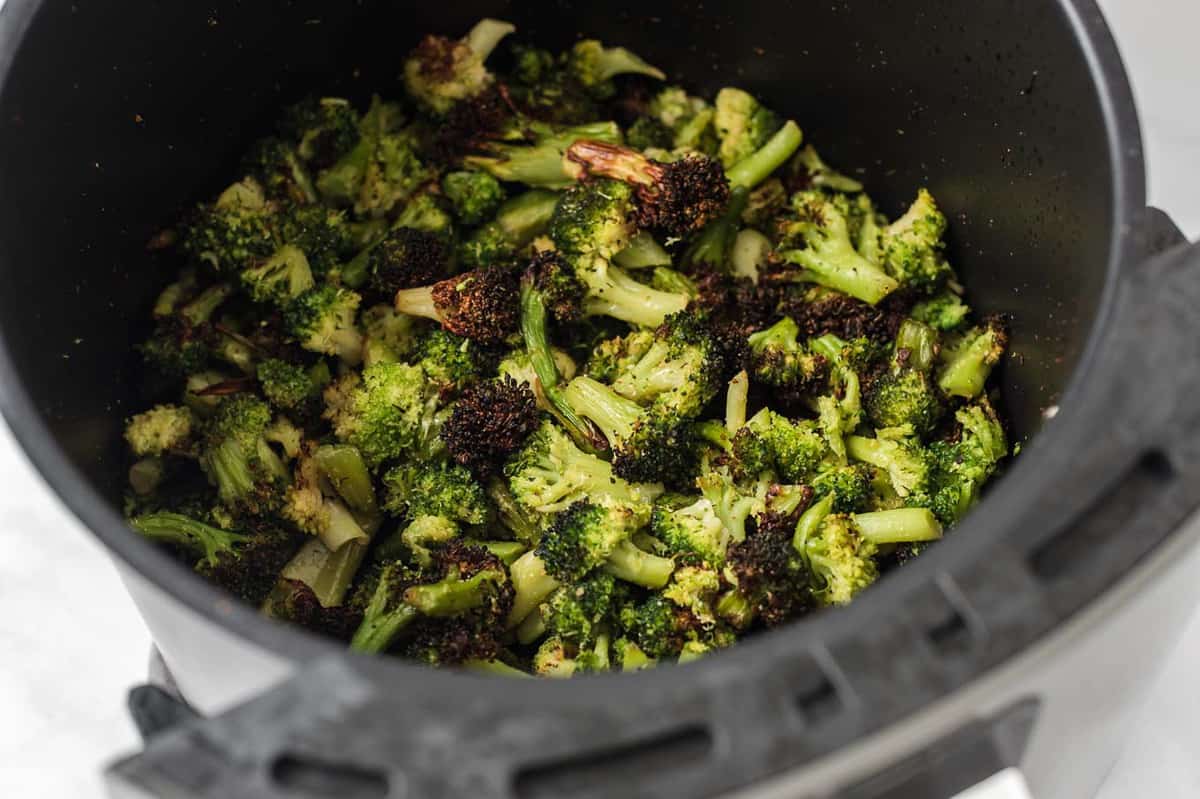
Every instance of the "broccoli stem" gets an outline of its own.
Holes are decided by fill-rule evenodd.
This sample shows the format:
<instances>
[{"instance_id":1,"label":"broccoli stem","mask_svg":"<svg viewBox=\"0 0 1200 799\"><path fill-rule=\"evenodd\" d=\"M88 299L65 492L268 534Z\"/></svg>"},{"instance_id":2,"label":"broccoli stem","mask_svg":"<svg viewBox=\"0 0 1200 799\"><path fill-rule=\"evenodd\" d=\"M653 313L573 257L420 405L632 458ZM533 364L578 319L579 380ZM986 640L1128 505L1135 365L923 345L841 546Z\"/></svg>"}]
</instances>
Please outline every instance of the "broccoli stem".
<instances>
[{"instance_id":1,"label":"broccoli stem","mask_svg":"<svg viewBox=\"0 0 1200 799\"><path fill-rule=\"evenodd\" d=\"M905 319L900 325L895 342L895 348L898 354L902 351L906 354L904 360L904 366L921 372L926 372L932 367L937 348L937 334L932 328L920 322L910 319Z\"/></svg>"},{"instance_id":2,"label":"broccoli stem","mask_svg":"<svg viewBox=\"0 0 1200 799\"><path fill-rule=\"evenodd\" d=\"M938 380L939 387L948 395L970 399L982 393L993 366L991 359L996 345L993 333L986 331L973 339L967 346L956 349L942 367Z\"/></svg>"},{"instance_id":3,"label":"broccoli stem","mask_svg":"<svg viewBox=\"0 0 1200 799\"><path fill-rule=\"evenodd\" d=\"M559 195L555 192L542 190L531 190L511 199L501 206L492 224L502 233L504 238L515 250L526 246L547 229L559 199Z\"/></svg>"},{"instance_id":4,"label":"broccoli stem","mask_svg":"<svg viewBox=\"0 0 1200 799\"><path fill-rule=\"evenodd\" d=\"M481 20L469 31L464 40L467 46L480 62L486 61L491 54L503 39L516 31L516 27L510 23L489 18Z\"/></svg>"},{"instance_id":5,"label":"broccoli stem","mask_svg":"<svg viewBox=\"0 0 1200 799\"><path fill-rule=\"evenodd\" d=\"M814 256L812 249L788 250L783 255L784 260L803 268L798 277L801 281L813 282L846 294L874 306L898 288L899 284L884 271L859 256L854 263L829 260Z\"/></svg>"},{"instance_id":6,"label":"broccoli stem","mask_svg":"<svg viewBox=\"0 0 1200 799\"><path fill-rule=\"evenodd\" d=\"M789 120L762 148L736 164L726 173L732 187L754 188L764 181L799 149L803 139L802 131L794 121Z\"/></svg>"},{"instance_id":7,"label":"broccoli stem","mask_svg":"<svg viewBox=\"0 0 1200 799\"><path fill-rule=\"evenodd\" d=\"M351 542L366 542L370 537L352 514L340 501L328 499L323 503L328 522L322 526L319 537L330 550L336 552Z\"/></svg>"},{"instance_id":8,"label":"broccoli stem","mask_svg":"<svg viewBox=\"0 0 1200 799\"><path fill-rule=\"evenodd\" d=\"M691 300L686 294L674 294L655 290L635 280L618 267L611 265L595 255L592 263L580 270L578 275L589 291L583 306L586 314L608 316L636 325L653 328L659 326L667 316L685 309Z\"/></svg>"},{"instance_id":9,"label":"broccoli stem","mask_svg":"<svg viewBox=\"0 0 1200 799\"><path fill-rule=\"evenodd\" d=\"M805 558L809 556L806 546L808 540L818 535L822 524L832 511L834 496L830 493L813 504L803 513L797 523L793 538L793 548Z\"/></svg>"},{"instance_id":10,"label":"broccoli stem","mask_svg":"<svg viewBox=\"0 0 1200 799\"><path fill-rule=\"evenodd\" d=\"M505 575L494 570L485 570L463 581L455 573L435 583L412 586L405 590L401 601L393 606L394 586L390 585L389 575L385 573L365 609L363 621L351 640L351 649L359 652L378 653L386 651L401 632L420 616L447 617L458 615L481 605L486 599L485 585L503 580Z\"/></svg>"},{"instance_id":11,"label":"broccoli stem","mask_svg":"<svg viewBox=\"0 0 1200 799\"><path fill-rule=\"evenodd\" d=\"M620 543L609 556L603 567L605 571L620 579L654 590L664 588L673 573L675 565L672 559L654 555L638 548L632 542L625 540Z\"/></svg>"},{"instance_id":12,"label":"broccoli stem","mask_svg":"<svg viewBox=\"0 0 1200 799\"><path fill-rule=\"evenodd\" d=\"M422 288L404 289L398 291L394 299L394 306L397 312L441 322L442 317L434 300L432 287L420 287Z\"/></svg>"},{"instance_id":13,"label":"broccoli stem","mask_svg":"<svg viewBox=\"0 0 1200 799\"><path fill-rule=\"evenodd\" d=\"M942 537L942 525L928 508L900 508L896 509L857 514L852 517L855 527L861 537L876 544L888 544L936 541Z\"/></svg>"},{"instance_id":14,"label":"broccoli stem","mask_svg":"<svg viewBox=\"0 0 1200 799\"><path fill-rule=\"evenodd\" d=\"M749 386L749 378L746 370L741 370L729 383L726 401L725 428L729 435L735 435L746 423Z\"/></svg>"},{"instance_id":15,"label":"broccoli stem","mask_svg":"<svg viewBox=\"0 0 1200 799\"><path fill-rule=\"evenodd\" d=\"M563 394L565 400L576 412L586 417L599 427L611 446L629 438L643 414L642 408L635 402L619 395L609 387L589 377L582 376L574 379L565 388Z\"/></svg>"},{"instance_id":16,"label":"broccoli stem","mask_svg":"<svg viewBox=\"0 0 1200 799\"><path fill-rule=\"evenodd\" d=\"M385 587L382 583L377 589L364 615L364 619L351 640L350 648L355 651L374 654L386 651L398 634L419 617L420 613L410 605L403 603L391 611L386 611L386 596Z\"/></svg>"},{"instance_id":17,"label":"broccoli stem","mask_svg":"<svg viewBox=\"0 0 1200 799\"><path fill-rule=\"evenodd\" d=\"M139 516L128 521L134 530L149 539L174 545L194 554L208 565L214 567L218 565L220 556L234 551L241 545L250 541L248 536L214 527L197 521L181 514L165 512L159 512Z\"/></svg>"},{"instance_id":18,"label":"broccoli stem","mask_svg":"<svg viewBox=\"0 0 1200 799\"><path fill-rule=\"evenodd\" d=\"M181 308L180 313L185 320L193 325L199 325L208 321L220 305L233 294L233 288L230 284L222 283L211 286Z\"/></svg>"},{"instance_id":19,"label":"broccoli stem","mask_svg":"<svg viewBox=\"0 0 1200 799\"><path fill-rule=\"evenodd\" d=\"M507 566L511 566L513 562L527 551L528 547L523 543L515 541L486 541L479 544L493 554Z\"/></svg>"},{"instance_id":20,"label":"broccoli stem","mask_svg":"<svg viewBox=\"0 0 1200 799\"><path fill-rule=\"evenodd\" d=\"M515 594L512 607L507 624L507 629L514 629L552 592L560 585L559 581L547 573L545 564L535 551L530 551L518 558L510 567L510 575Z\"/></svg>"},{"instance_id":21,"label":"broccoli stem","mask_svg":"<svg viewBox=\"0 0 1200 799\"><path fill-rule=\"evenodd\" d=\"M375 493L370 474L358 449L349 445L325 445L318 448L313 455L316 465L352 510L371 515L379 513Z\"/></svg>"},{"instance_id":22,"label":"broccoli stem","mask_svg":"<svg viewBox=\"0 0 1200 799\"><path fill-rule=\"evenodd\" d=\"M747 597L735 589L731 589L725 593L718 599L715 609L717 616L724 620L739 630L744 629L753 621L755 614L754 608Z\"/></svg>"},{"instance_id":23,"label":"broccoli stem","mask_svg":"<svg viewBox=\"0 0 1200 799\"><path fill-rule=\"evenodd\" d=\"M613 259L614 263L625 269L637 269L660 266L669 266L672 262L671 256L654 238L651 234L645 231L639 231L630 241L627 247L615 255Z\"/></svg>"},{"instance_id":24,"label":"broccoli stem","mask_svg":"<svg viewBox=\"0 0 1200 799\"><path fill-rule=\"evenodd\" d=\"M332 607L341 605L356 575L366 553L369 541L360 539L350 541L336 550L330 553L313 582L309 584L322 607Z\"/></svg>"},{"instance_id":25,"label":"broccoli stem","mask_svg":"<svg viewBox=\"0 0 1200 799\"><path fill-rule=\"evenodd\" d=\"M530 520L517 503L505 481L498 478L494 478L488 483L487 490L489 496L497 508L499 519L504 526L520 541L526 543L535 543L540 535L540 531L534 522Z\"/></svg>"},{"instance_id":26,"label":"broccoli stem","mask_svg":"<svg viewBox=\"0 0 1200 799\"><path fill-rule=\"evenodd\" d=\"M697 284L685 274L665 266L658 266L653 269L651 285L654 289L672 294L687 296L690 300L696 298L699 293Z\"/></svg>"},{"instance_id":27,"label":"broccoli stem","mask_svg":"<svg viewBox=\"0 0 1200 799\"><path fill-rule=\"evenodd\" d=\"M419 585L408 588L404 594L404 604L408 605L425 615L437 618L455 616L479 606L486 600L486 586L498 584L506 579L504 573L491 568L480 572L463 581L456 573L436 583Z\"/></svg>"},{"instance_id":28,"label":"broccoli stem","mask_svg":"<svg viewBox=\"0 0 1200 799\"><path fill-rule=\"evenodd\" d=\"M516 629L515 634L518 642L523 645L528 645L541 638L547 632L547 623L540 610L529 613Z\"/></svg>"},{"instance_id":29,"label":"broccoli stem","mask_svg":"<svg viewBox=\"0 0 1200 799\"><path fill-rule=\"evenodd\" d=\"M502 677L531 679L532 675L498 660L489 660L474 659L465 661L462 665L465 670Z\"/></svg>"},{"instance_id":30,"label":"broccoli stem","mask_svg":"<svg viewBox=\"0 0 1200 799\"><path fill-rule=\"evenodd\" d=\"M709 269L724 271L741 223L741 218L749 199L749 189L743 186L735 186L731 192L728 204L723 214L706 226L682 257L686 267Z\"/></svg>"}]
</instances>

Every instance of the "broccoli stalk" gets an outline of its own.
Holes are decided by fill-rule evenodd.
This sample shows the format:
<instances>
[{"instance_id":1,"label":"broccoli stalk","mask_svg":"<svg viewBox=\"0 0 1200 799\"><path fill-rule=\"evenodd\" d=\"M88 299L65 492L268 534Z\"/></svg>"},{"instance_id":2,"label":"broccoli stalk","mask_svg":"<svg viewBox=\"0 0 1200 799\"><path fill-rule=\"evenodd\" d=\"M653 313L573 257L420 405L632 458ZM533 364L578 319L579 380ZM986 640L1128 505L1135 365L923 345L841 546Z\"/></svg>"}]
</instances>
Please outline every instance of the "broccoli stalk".
<instances>
[{"instance_id":1,"label":"broccoli stalk","mask_svg":"<svg viewBox=\"0 0 1200 799\"><path fill-rule=\"evenodd\" d=\"M481 146L483 154L469 155L462 160L465 167L483 169L501 181L521 183L534 188L561 189L571 185L574 175L564 161L564 155L580 141L595 141L615 145L621 141L620 128L614 122L597 122L562 128L543 123L525 120L504 139L484 142Z\"/></svg>"},{"instance_id":2,"label":"broccoli stalk","mask_svg":"<svg viewBox=\"0 0 1200 799\"><path fill-rule=\"evenodd\" d=\"M613 257L613 262L624 269L634 270L652 267L668 266L673 262L670 253L658 243L652 235L645 231L638 231L629 241L626 247Z\"/></svg>"},{"instance_id":3,"label":"broccoli stalk","mask_svg":"<svg viewBox=\"0 0 1200 799\"><path fill-rule=\"evenodd\" d=\"M732 248L741 224L741 218L748 202L749 192L744 186L737 186L731 191L729 203L723 214L707 226L686 250L683 257L683 265L690 269L712 270L721 271L725 269Z\"/></svg>"},{"instance_id":4,"label":"broccoli stalk","mask_svg":"<svg viewBox=\"0 0 1200 799\"><path fill-rule=\"evenodd\" d=\"M656 290L636 281L623 270L599 255L581 257L575 264L575 274L587 291L584 301L584 313L594 316L607 316L636 325L653 328L659 326L669 315L684 310L691 301L688 295Z\"/></svg>"},{"instance_id":5,"label":"broccoli stalk","mask_svg":"<svg viewBox=\"0 0 1200 799\"><path fill-rule=\"evenodd\" d=\"M727 173L730 185L734 188L753 189L764 181L790 158L800 146L803 136L801 130L794 121L787 121L763 146L732 166Z\"/></svg>"},{"instance_id":6,"label":"broccoli stalk","mask_svg":"<svg viewBox=\"0 0 1200 799\"><path fill-rule=\"evenodd\" d=\"M665 80L665 74L659 69L649 64L634 53L622 47L606 47L598 40L582 40L573 46L568 56L568 64L571 71L582 84L590 89L596 89L618 75L627 74L639 74L659 80Z\"/></svg>"},{"instance_id":7,"label":"broccoli stalk","mask_svg":"<svg viewBox=\"0 0 1200 799\"><path fill-rule=\"evenodd\" d=\"M537 606L560 586L560 582L547 572L545 563L538 555L536 551L528 551L510 565L510 574L515 591L514 601L507 623L508 629L513 629L531 614Z\"/></svg>"},{"instance_id":8,"label":"broccoli stalk","mask_svg":"<svg viewBox=\"0 0 1200 799\"><path fill-rule=\"evenodd\" d=\"M938 384L947 395L970 399L980 395L992 370L1000 361L1008 344L1008 331L998 318L988 318L983 324L950 341L941 354L941 366L938 377Z\"/></svg>"},{"instance_id":9,"label":"broccoli stalk","mask_svg":"<svg viewBox=\"0 0 1200 799\"><path fill-rule=\"evenodd\" d=\"M129 520L130 525L143 536L149 539L173 545L197 556L200 562L213 567L217 566L223 557L234 555L251 541L251 536L210 526L178 513L160 512L140 516Z\"/></svg>"}]
</instances>

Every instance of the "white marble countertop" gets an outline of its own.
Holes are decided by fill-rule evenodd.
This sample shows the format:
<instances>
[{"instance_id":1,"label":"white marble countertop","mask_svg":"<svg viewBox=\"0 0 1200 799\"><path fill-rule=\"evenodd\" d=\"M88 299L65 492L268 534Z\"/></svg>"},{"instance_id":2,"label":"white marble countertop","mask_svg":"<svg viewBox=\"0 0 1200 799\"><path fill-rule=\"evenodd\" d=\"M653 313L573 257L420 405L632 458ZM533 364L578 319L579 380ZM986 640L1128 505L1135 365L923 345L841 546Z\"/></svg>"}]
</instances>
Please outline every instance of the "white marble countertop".
<instances>
[{"instance_id":1,"label":"white marble countertop","mask_svg":"<svg viewBox=\"0 0 1200 799\"><path fill-rule=\"evenodd\" d=\"M99 771L104 763L136 746L138 740L123 708L126 688L144 678L150 639L101 547L62 506L29 464L0 421L0 516L8 533L8 555L0 559L0 779L0 797L100 797ZM1141 111L1150 166L1150 202L1169 211L1191 239L1200 238L1200 93L1197 88L1200 54L1194 38L1200 27L1200 5L1194 0L1102 0L1132 73ZM1131 732L1129 747L1110 777L1101 799L1136 797L1182 799L1200 796L1200 682L1200 618L1198 614L1157 684L1138 725Z\"/></svg>"}]
</instances>

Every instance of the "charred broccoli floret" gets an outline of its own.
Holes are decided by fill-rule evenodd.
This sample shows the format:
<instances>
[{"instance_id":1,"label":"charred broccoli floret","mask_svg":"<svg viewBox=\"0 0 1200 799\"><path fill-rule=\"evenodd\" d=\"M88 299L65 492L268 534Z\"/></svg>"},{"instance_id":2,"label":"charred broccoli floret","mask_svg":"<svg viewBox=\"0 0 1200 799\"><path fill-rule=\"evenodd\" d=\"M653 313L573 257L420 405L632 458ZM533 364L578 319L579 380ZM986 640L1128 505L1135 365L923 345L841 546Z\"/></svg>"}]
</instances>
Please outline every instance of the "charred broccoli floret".
<instances>
[{"instance_id":1,"label":"charred broccoli floret","mask_svg":"<svg viewBox=\"0 0 1200 799\"><path fill-rule=\"evenodd\" d=\"M430 285L444 278L448 271L448 254L444 238L434 232L407 227L397 227L389 231L385 237L369 250L367 258L368 280L370 288L382 297L393 298L398 291Z\"/></svg>"},{"instance_id":2,"label":"charred broccoli floret","mask_svg":"<svg viewBox=\"0 0 1200 799\"><path fill-rule=\"evenodd\" d=\"M814 352L798 339L801 330L792 317L784 317L771 327L748 336L748 341L754 378L767 385L786 390L792 397L816 393L826 382L829 372L829 361L822 355Z\"/></svg>"},{"instance_id":3,"label":"charred broccoli floret","mask_svg":"<svg viewBox=\"0 0 1200 799\"><path fill-rule=\"evenodd\" d=\"M539 426L538 411L534 395L527 385L506 377L478 384L467 389L454 405L453 411L440 432L451 458L458 464L468 467L482 480L494 474L507 457L517 451Z\"/></svg>"},{"instance_id":4,"label":"charred broccoli floret","mask_svg":"<svg viewBox=\"0 0 1200 799\"><path fill-rule=\"evenodd\" d=\"M244 166L247 172L259 181L268 197L274 200L302 204L316 202L317 192L304 164L292 146L281 138L269 137L256 142L244 160Z\"/></svg>"},{"instance_id":5,"label":"charred broccoli floret","mask_svg":"<svg viewBox=\"0 0 1200 799\"><path fill-rule=\"evenodd\" d=\"M435 320L450 332L485 344L501 341L517 331L519 319L518 284L511 271L500 267L485 267L425 287L400 290L395 297L395 308L399 312Z\"/></svg>"},{"instance_id":6,"label":"charred broccoli floret","mask_svg":"<svg viewBox=\"0 0 1200 799\"><path fill-rule=\"evenodd\" d=\"M410 54L404 64L405 87L412 98L425 108L437 114L447 114L456 103L479 95L493 83L494 77L487 69L484 63L499 43L517 29L509 23L492 19L483 19L463 39L455 40L443 36L427 35Z\"/></svg>"},{"instance_id":7,"label":"charred broccoli floret","mask_svg":"<svg viewBox=\"0 0 1200 799\"><path fill-rule=\"evenodd\" d=\"M296 152L300 158L319 169L327 167L345 155L359 142L359 115L348 99L334 97L311 97L288 109L280 126L282 134L294 143Z\"/></svg>"},{"instance_id":8,"label":"charred broccoli floret","mask_svg":"<svg viewBox=\"0 0 1200 799\"><path fill-rule=\"evenodd\" d=\"M477 153L464 157L463 166L485 170L501 181L525 184L530 187L546 189L560 189L569 186L576 176L563 156L580 142L601 142L616 146L621 140L620 128L614 122L592 122L570 126L558 126L531 120L522 120L497 137L480 142L476 147Z\"/></svg>"}]
</instances>

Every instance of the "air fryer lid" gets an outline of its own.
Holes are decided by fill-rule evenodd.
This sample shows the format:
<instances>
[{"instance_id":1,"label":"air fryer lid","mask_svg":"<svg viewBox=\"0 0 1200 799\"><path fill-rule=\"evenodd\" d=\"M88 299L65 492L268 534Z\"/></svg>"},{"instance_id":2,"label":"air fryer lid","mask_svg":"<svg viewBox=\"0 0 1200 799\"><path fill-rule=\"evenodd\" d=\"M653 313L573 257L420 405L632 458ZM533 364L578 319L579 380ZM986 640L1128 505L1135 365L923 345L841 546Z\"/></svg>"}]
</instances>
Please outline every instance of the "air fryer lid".
<instances>
[{"instance_id":1,"label":"air fryer lid","mask_svg":"<svg viewBox=\"0 0 1200 799\"><path fill-rule=\"evenodd\" d=\"M187 796L290 796L307 784L349 796L425 795L536 796L578 782L581 795L712 795L807 762L908 715L1025 648L1109 585L1161 541L1194 504L1183 488L1197 478L1196 409L1178 401L1200 387L1190 364L1200 362L1195 269L1182 249L1137 267L1158 229L1145 213L1137 123L1115 51L1090 0L1045 0L1022 10L943 1L914 8L711 1L701 12L659 0L623 5L330 3L97 6L9 0L0 28L0 362L5 412L36 463L77 513L130 566L217 623L296 659L326 658L277 691L218 720L188 724L155 738L147 753L120 766L113 782ZM178 208L217 189L254 133L266 129L276 108L315 88L363 99L372 90L395 95L399 57L422 31L462 31L484 14L512 18L528 37L560 47L581 31L636 49L700 91L735 81L797 119L833 164L861 168L869 189L893 215L921 184L954 211L952 253L979 308L1013 315L1015 354L1002 376L1018 439L1038 431L1044 407L1063 407L954 537L844 609L822 614L684 668L555 684L495 681L346 656L304 633L268 624L245 608L222 608L215 591L127 531L115 510L121 486L119 420L138 405L134 342L160 280L142 253L143 243Z\"/></svg>"}]
</instances>

